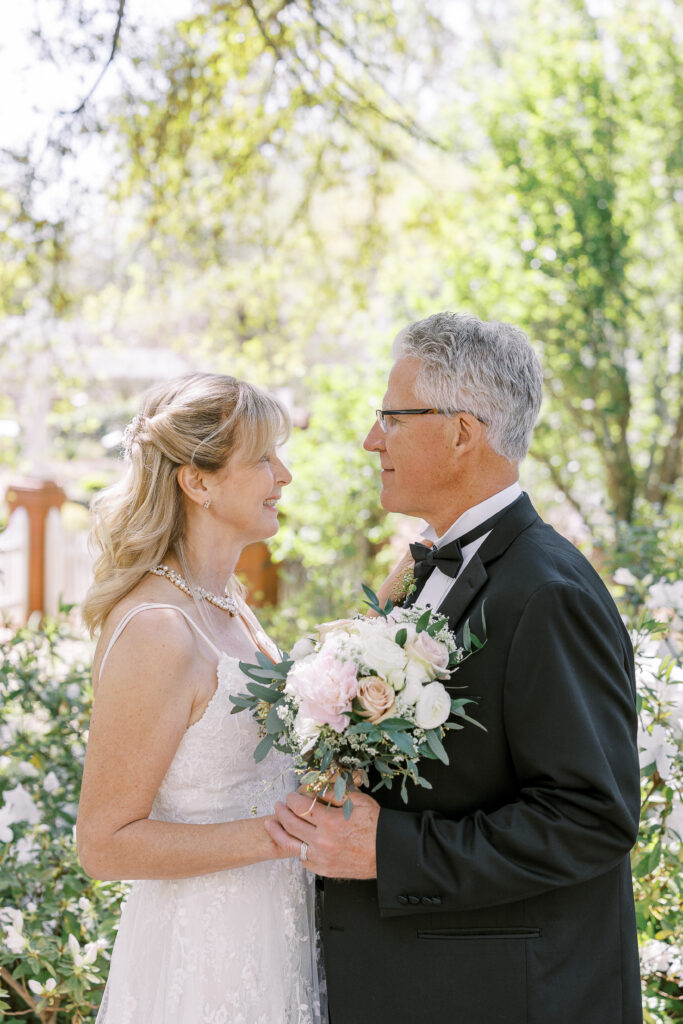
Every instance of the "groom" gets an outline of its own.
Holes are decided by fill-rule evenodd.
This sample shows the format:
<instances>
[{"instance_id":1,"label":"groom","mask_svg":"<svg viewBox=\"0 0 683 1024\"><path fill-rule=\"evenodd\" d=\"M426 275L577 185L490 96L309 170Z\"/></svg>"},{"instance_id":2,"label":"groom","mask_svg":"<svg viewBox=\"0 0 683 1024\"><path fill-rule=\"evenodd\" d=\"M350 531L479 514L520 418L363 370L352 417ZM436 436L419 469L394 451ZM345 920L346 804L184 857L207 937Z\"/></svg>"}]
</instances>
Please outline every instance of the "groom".
<instances>
[{"instance_id":1,"label":"groom","mask_svg":"<svg viewBox=\"0 0 683 1024\"><path fill-rule=\"evenodd\" d=\"M401 330L382 410L363 444L381 459L383 508L426 519L432 550L417 548L418 604L438 608L458 633L467 619L481 636L481 608L485 599L488 643L450 679L455 693L478 699L473 715L487 728L446 732L450 766L427 760L420 767L433 789L411 788L407 806L393 790L356 794L351 818L295 793L277 807L277 820L268 826L273 838L293 855L307 848L306 867L326 878L321 924L332 1024L410 1024L441 1019L458 1024L641 1024L640 987L629 857L638 825L639 789L633 656L629 638L608 592L583 555L540 519L518 484L518 464L526 453L540 405L542 372L525 334L510 325L442 312Z\"/></svg>"}]
</instances>

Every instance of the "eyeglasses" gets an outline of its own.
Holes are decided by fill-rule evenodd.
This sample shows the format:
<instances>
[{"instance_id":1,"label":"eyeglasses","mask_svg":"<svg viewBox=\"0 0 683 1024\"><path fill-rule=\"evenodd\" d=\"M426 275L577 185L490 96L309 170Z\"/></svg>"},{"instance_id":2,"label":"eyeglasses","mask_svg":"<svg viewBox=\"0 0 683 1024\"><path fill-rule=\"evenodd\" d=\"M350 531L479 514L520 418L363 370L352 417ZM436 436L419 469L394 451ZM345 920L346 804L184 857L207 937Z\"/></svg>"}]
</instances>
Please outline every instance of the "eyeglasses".
<instances>
[{"instance_id":1,"label":"eyeglasses","mask_svg":"<svg viewBox=\"0 0 683 1024\"><path fill-rule=\"evenodd\" d=\"M387 429L386 416L393 416L420 415L431 415L435 414L450 415L455 415L459 413L465 413L472 416L484 425L488 425L488 421L482 419L475 414L467 410L455 410L432 408L423 408L419 409L405 409L401 410L387 409L375 409L377 421L382 431L386 433Z\"/></svg>"}]
</instances>

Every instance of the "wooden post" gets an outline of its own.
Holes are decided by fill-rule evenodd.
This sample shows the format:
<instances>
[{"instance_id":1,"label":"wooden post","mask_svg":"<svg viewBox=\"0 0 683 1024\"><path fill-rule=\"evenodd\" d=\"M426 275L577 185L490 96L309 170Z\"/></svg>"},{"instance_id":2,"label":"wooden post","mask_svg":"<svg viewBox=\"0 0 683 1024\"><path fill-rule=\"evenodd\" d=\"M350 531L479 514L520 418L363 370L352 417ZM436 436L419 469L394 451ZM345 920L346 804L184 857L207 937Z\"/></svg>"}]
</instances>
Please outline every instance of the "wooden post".
<instances>
[{"instance_id":1,"label":"wooden post","mask_svg":"<svg viewBox=\"0 0 683 1024\"><path fill-rule=\"evenodd\" d=\"M277 604L279 592L279 580L277 566L271 561L269 549L265 543L258 541L247 546L243 551L236 568L237 574L243 576L249 593L249 602L255 606L262 606L266 604Z\"/></svg>"},{"instance_id":2,"label":"wooden post","mask_svg":"<svg viewBox=\"0 0 683 1024\"><path fill-rule=\"evenodd\" d=\"M47 516L52 507L60 508L67 498L63 491L54 481L30 478L22 478L9 485L5 495L10 515L19 506L26 509L29 519L28 600L27 613L28 617L35 611L44 612L45 577L45 539Z\"/></svg>"}]
</instances>

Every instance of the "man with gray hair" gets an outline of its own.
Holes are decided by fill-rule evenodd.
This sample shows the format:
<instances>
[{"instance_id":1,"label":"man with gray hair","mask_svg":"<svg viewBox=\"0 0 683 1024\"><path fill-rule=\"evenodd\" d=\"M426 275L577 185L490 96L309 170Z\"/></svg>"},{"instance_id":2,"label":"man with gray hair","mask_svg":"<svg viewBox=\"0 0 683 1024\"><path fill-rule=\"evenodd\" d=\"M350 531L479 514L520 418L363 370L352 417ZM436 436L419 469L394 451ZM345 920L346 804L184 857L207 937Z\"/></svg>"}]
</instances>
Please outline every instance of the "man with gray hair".
<instances>
[{"instance_id":1,"label":"man with gray hair","mask_svg":"<svg viewBox=\"0 0 683 1024\"><path fill-rule=\"evenodd\" d=\"M273 838L294 856L307 843L306 866L325 878L322 924L332 1024L407 1024L443 1018L458 1024L635 1024L642 1022L635 922L629 856L638 828L639 788L633 650L612 598L584 556L539 518L518 482L518 462L525 456L541 401L542 369L525 335L517 327L444 312L410 325L397 335L386 395L363 446L380 457L383 508L426 519L428 544L412 545L417 590L408 600L438 608L458 634L468 619L475 634L482 632L482 604L486 602L487 643L450 680L456 693L478 698L476 716L486 729L446 733L449 766L435 759L420 766L432 789L413 787L406 806L395 791L355 794L352 817L295 793L276 809L278 821L267 826Z\"/></svg>"}]
</instances>

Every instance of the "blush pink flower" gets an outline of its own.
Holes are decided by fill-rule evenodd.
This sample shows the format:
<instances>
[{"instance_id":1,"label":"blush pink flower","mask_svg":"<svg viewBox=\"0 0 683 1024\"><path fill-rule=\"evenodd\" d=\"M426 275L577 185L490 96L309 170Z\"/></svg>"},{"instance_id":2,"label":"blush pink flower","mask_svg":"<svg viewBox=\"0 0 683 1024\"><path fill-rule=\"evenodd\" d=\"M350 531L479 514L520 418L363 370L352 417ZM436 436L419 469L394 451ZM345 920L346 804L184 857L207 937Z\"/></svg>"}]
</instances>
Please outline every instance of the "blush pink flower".
<instances>
[{"instance_id":1,"label":"blush pink flower","mask_svg":"<svg viewBox=\"0 0 683 1024\"><path fill-rule=\"evenodd\" d=\"M348 723L347 713L351 711L352 702L358 691L357 668L350 662L344 662L336 658L331 653L325 652L314 658L295 665L288 677L287 690L297 695L301 701L300 711L305 717L313 720L319 724L329 724L336 732L342 732Z\"/></svg>"}]
</instances>

